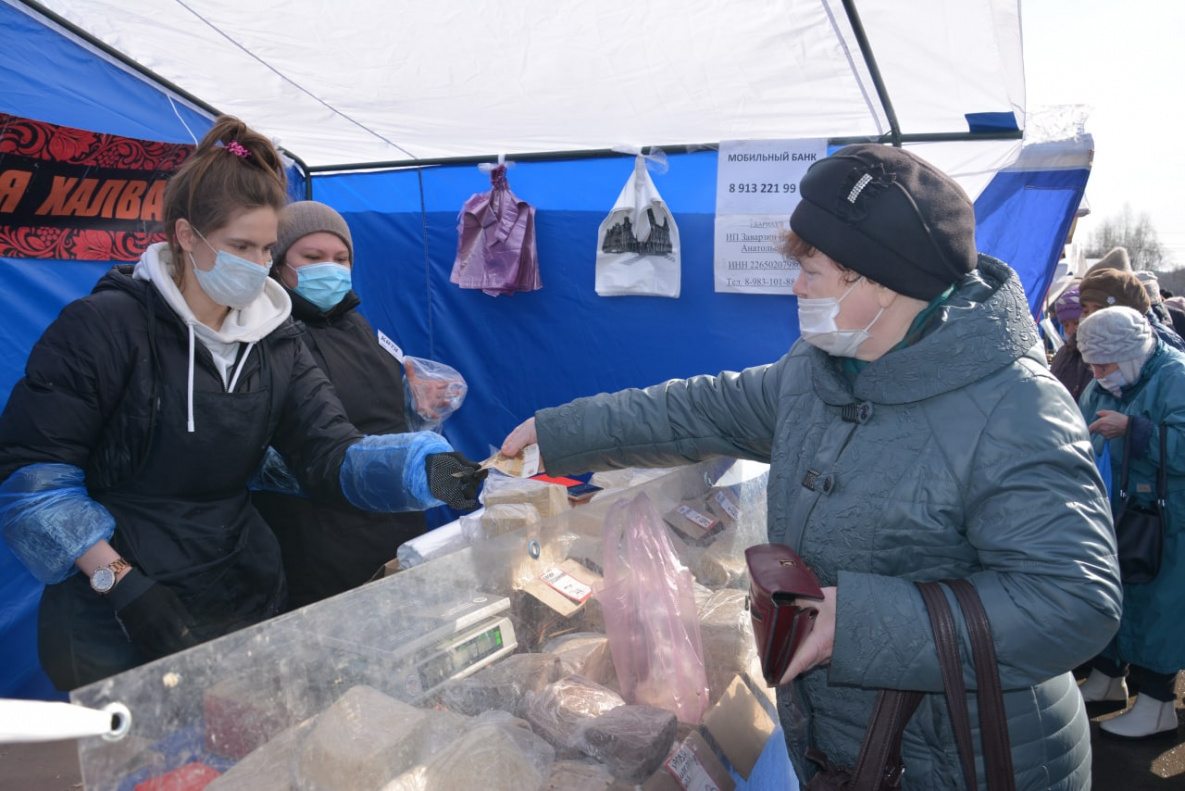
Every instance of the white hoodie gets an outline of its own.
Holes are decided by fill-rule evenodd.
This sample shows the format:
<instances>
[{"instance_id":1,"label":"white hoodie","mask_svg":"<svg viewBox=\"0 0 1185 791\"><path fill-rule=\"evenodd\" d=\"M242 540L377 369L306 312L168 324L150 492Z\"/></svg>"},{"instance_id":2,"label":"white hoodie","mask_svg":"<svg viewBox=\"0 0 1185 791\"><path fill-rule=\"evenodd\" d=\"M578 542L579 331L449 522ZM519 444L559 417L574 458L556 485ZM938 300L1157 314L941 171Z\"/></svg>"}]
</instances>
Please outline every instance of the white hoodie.
<instances>
[{"instance_id":1,"label":"white hoodie","mask_svg":"<svg viewBox=\"0 0 1185 791\"><path fill-rule=\"evenodd\" d=\"M160 242L148 247L135 267L132 277L150 282L189 329L189 367L187 391L188 411L188 431L195 431L193 412L194 353L195 335L209 349L228 393L233 391L239 375L254 345L280 326L291 314L291 300L284 288L272 279L268 278L260 295L244 309L231 309L220 330L215 331L196 318L173 280L174 265L167 242ZM241 343L249 344L232 376L231 371Z\"/></svg>"}]
</instances>

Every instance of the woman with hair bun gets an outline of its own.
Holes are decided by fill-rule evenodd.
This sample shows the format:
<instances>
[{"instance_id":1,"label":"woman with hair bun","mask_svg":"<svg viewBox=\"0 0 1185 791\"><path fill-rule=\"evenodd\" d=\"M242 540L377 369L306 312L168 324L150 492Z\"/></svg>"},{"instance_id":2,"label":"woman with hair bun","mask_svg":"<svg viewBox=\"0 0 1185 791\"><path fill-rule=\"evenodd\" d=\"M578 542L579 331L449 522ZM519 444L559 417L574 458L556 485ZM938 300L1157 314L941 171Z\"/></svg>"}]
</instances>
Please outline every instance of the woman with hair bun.
<instances>
[{"instance_id":1,"label":"woman with hair bun","mask_svg":"<svg viewBox=\"0 0 1185 791\"><path fill-rule=\"evenodd\" d=\"M273 616L286 607L286 585L276 539L249 500L248 481L272 445L312 499L382 512L421 510L442 503L471 509L483 474L434 432L363 436L348 419L337 396L294 329L289 294L268 276L280 215L288 200L280 155L268 140L235 118L222 115L170 181L164 194L165 241L150 246L136 265L117 266L101 279L91 294L68 305L37 342L0 418L0 529L13 552L46 587L40 605L38 639L42 665L59 689L72 689Z\"/></svg>"}]
</instances>

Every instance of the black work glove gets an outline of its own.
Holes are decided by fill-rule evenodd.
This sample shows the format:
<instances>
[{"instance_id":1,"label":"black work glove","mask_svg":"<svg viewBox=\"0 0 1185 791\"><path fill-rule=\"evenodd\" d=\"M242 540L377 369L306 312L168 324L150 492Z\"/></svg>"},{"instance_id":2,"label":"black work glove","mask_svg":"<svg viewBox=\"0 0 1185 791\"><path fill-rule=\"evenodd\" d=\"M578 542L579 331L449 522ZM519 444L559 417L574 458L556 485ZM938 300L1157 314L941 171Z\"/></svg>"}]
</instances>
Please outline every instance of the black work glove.
<instances>
[{"instance_id":1,"label":"black work glove","mask_svg":"<svg viewBox=\"0 0 1185 791\"><path fill-rule=\"evenodd\" d=\"M155 581L133 568L105 595L115 611L116 617L129 640L146 659L151 661L196 645L200 642L192 635L194 621L175 593L166 586Z\"/></svg>"},{"instance_id":2,"label":"black work glove","mask_svg":"<svg viewBox=\"0 0 1185 791\"><path fill-rule=\"evenodd\" d=\"M452 509L464 511L473 510L478 507L477 494L482 481L488 476L488 470L481 468L479 464L468 459L462 453L455 452L430 454L425 458L425 467L429 488L433 496L442 501Z\"/></svg>"}]
</instances>

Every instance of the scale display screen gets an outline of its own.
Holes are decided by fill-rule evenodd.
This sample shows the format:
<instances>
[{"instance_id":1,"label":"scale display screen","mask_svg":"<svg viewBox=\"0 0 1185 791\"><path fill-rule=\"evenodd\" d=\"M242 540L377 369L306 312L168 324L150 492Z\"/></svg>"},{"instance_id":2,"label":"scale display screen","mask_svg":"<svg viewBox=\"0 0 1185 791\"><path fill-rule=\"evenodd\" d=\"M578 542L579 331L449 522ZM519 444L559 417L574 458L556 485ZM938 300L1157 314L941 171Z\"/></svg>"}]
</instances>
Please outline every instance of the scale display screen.
<instances>
[{"instance_id":1,"label":"scale display screen","mask_svg":"<svg viewBox=\"0 0 1185 791\"><path fill-rule=\"evenodd\" d=\"M462 677L477 669L491 659L512 651L517 645L510 621L503 617L489 625L485 625L438 646L436 651L422 653L417 669L420 687L425 693L452 678Z\"/></svg>"}]
</instances>

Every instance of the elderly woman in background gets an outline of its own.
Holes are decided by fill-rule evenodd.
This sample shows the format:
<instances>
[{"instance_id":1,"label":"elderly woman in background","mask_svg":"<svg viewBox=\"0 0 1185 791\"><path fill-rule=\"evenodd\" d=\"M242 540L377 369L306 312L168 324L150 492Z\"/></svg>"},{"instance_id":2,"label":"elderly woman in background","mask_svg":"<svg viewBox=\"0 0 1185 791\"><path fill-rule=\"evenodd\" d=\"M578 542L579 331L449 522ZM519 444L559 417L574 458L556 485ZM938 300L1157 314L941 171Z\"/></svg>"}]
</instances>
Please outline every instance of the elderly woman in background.
<instances>
[{"instance_id":1,"label":"elderly woman in background","mask_svg":"<svg viewBox=\"0 0 1185 791\"><path fill-rule=\"evenodd\" d=\"M1082 312L1079 294L1079 286L1076 284L1067 289L1054 303L1054 311L1062 327L1065 342L1055 355L1050 364L1051 372L1067 388L1076 402L1093 378L1090 368L1083 361L1077 346L1075 335Z\"/></svg>"},{"instance_id":2,"label":"elderly woman in background","mask_svg":"<svg viewBox=\"0 0 1185 791\"><path fill-rule=\"evenodd\" d=\"M1138 277L1131 272L1112 269L1100 269L1088 272L1079 285L1082 319L1095 312L1110 307L1128 307L1140 313L1149 323L1158 338L1167 345L1178 350L1185 350L1185 341L1172 329L1161 322L1151 310L1151 301L1146 290Z\"/></svg>"},{"instance_id":3,"label":"elderly woman in background","mask_svg":"<svg viewBox=\"0 0 1185 791\"><path fill-rule=\"evenodd\" d=\"M1185 512L1185 356L1158 340L1144 316L1129 307L1104 308L1082 320L1077 336L1083 358L1092 368L1095 380L1085 391L1080 402L1097 455L1109 444L1114 492L1118 492L1125 435L1129 436L1129 496L1149 507L1155 501L1161 457L1167 461L1167 498L1164 510L1164 542L1160 573L1150 582L1124 584L1124 611L1118 636L1092 664L1092 673L1080 688L1086 702L1127 700L1125 677L1128 663L1137 670L1141 690L1130 711L1099 724L1104 733L1117 737L1140 738L1177 732L1174 685L1178 671L1185 666L1185 643L1179 622L1185 609L1185 546L1182 542L1182 516ZM1166 425L1164 454L1159 428Z\"/></svg>"}]
</instances>

